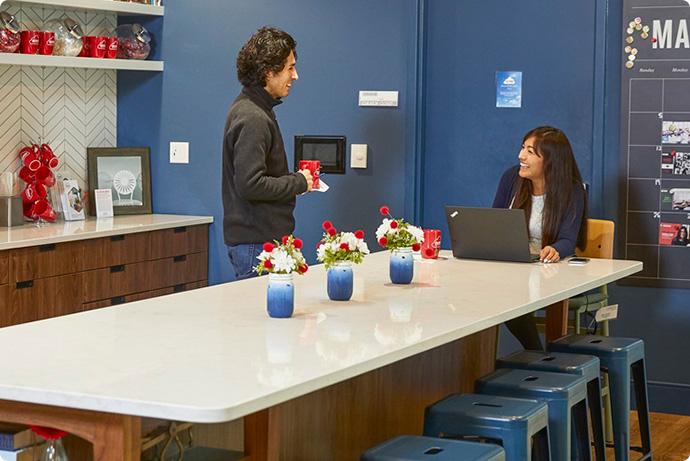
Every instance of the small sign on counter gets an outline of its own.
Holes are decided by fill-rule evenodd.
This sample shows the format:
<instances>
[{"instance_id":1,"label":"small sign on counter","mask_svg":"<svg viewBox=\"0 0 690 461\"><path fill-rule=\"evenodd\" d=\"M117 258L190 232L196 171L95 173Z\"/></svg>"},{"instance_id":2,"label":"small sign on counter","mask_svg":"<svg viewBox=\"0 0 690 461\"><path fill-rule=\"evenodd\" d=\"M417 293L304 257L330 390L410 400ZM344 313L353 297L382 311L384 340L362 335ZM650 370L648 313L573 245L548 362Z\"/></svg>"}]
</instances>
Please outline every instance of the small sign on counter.
<instances>
[{"instance_id":1,"label":"small sign on counter","mask_svg":"<svg viewBox=\"0 0 690 461\"><path fill-rule=\"evenodd\" d=\"M113 208L112 193L111 189L95 189L94 192L96 211L97 218L109 218L113 217Z\"/></svg>"}]
</instances>

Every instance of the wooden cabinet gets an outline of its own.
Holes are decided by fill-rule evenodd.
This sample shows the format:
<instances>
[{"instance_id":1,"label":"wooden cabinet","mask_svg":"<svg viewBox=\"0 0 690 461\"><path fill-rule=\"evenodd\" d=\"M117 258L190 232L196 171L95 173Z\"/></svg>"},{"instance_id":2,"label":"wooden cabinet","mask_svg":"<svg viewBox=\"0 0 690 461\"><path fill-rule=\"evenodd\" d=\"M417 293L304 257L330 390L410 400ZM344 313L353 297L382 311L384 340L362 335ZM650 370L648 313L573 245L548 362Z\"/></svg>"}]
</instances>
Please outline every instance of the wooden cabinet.
<instances>
[{"instance_id":1,"label":"wooden cabinet","mask_svg":"<svg viewBox=\"0 0 690 461\"><path fill-rule=\"evenodd\" d=\"M0 252L0 327L27 322L174 293L206 285L208 276L208 225L204 224L101 238L16 249Z\"/></svg>"}]
</instances>

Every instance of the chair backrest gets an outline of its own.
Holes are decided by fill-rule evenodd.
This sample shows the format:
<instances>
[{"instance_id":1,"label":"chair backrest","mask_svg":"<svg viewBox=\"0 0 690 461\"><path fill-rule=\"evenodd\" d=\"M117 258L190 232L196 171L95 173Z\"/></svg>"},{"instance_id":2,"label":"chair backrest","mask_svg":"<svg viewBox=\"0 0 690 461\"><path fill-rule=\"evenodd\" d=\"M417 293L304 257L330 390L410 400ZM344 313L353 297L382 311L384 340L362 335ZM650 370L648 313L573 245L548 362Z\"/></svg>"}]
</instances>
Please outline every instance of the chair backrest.
<instances>
[{"instance_id":1,"label":"chair backrest","mask_svg":"<svg viewBox=\"0 0 690 461\"><path fill-rule=\"evenodd\" d=\"M613 258L613 251L615 223L608 220L588 219L587 242L585 250L576 249L577 256L596 258L602 258L609 259Z\"/></svg>"}]
</instances>

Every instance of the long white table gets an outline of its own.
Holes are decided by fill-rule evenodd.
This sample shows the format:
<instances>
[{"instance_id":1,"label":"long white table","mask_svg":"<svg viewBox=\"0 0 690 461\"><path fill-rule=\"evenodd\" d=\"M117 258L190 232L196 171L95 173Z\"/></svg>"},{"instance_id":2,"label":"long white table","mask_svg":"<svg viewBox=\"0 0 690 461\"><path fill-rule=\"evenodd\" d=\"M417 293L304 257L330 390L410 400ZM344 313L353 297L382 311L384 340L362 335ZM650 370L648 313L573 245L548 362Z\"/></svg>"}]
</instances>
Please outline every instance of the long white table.
<instances>
[{"instance_id":1,"label":"long white table","mask_svg":"<svg viewBox=\"0 0 690 461\"><path fill-rule=\"evenodd\" d=\"M0 349L4 351L0 376L0 421L60 426L94 443L95 459L137 460L141 416L202 423L223 422L246 416L245 439L251 459L316 459L329 452L333 459L348 459L388 433L421 425L419 409L448 391L470 390L473 379L493 368L495 326L511 318L549 306L590 289L642 270L641 262L596 259L583 266L509 263L455 260L445 251L439 261L416 261L414 283L407 286L392 285L388 278L388 253L371 254L362 265L355 267L355 292L351 302L332 302L327 299L324 266L314 266L304 277L295 277L296 311L292 319L270 319L265 312L267 278L257 278L49 320L0 329ZM389 420L398 413L372 415L406 403L412 394L416 400L412 423L391 423L389 428L365 429ZM342 427L331 432L323 425L334 422L328 417L362 425L342 435ZM111 428L107 440L95 433L99 425ZM351 453L339 453L343 446L351 447ZM320 434L309 434L315 426Z\"/></svg>"}]
</instances>

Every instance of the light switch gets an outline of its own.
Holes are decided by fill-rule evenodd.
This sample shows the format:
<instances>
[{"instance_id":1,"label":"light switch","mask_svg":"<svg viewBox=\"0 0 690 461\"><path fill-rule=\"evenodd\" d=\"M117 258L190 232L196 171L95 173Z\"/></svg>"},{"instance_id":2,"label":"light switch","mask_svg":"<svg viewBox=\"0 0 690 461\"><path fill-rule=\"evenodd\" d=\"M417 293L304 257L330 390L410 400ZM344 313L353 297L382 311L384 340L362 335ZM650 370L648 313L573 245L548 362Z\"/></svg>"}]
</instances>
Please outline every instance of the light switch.
<instances>
[{"instance_id":1,"label":"light switch","mask_svg":"<svg viewBox=\"0 0 690 461\"><path fill-rule=\"evenodd\" d=\"M368 144L351 144L351 168L367 168L367 158Z\"/></svg>"},{"instance_id":2,"label":"light switch","mask_svg":"<svg viewBox=\"0 0 690 461\"><path fill-rule=\"evenodd\" d=\"M170 163L189 164L189 142L170 142Z\"/></svg>"}]
</instances>

